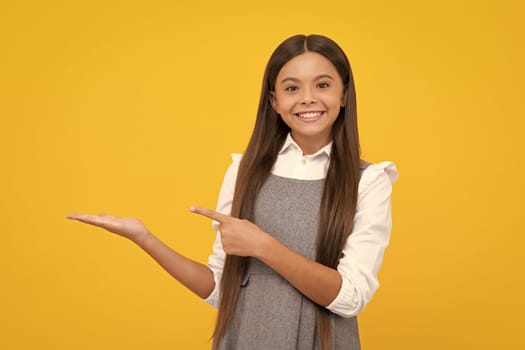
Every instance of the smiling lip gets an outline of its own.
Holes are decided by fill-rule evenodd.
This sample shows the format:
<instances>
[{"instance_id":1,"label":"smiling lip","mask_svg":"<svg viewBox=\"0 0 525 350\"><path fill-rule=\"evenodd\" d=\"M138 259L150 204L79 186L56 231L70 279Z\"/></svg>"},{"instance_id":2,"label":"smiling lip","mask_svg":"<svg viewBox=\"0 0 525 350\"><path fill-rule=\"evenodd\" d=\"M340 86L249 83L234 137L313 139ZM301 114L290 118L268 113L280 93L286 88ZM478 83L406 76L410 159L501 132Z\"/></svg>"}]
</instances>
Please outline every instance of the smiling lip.
<instances>
[{"instance_id":1,"label":"smiling lip","mask_svg":"<svg viewBox=\"0 0 525 350\"><path fill-rule=\"evenodd\" d=\"M307 111L309 112L304 112L296 113L295 116L300 120L304 122L314 122L320 119L324 115L324 111Z\"/></svg>"}]
</instances>

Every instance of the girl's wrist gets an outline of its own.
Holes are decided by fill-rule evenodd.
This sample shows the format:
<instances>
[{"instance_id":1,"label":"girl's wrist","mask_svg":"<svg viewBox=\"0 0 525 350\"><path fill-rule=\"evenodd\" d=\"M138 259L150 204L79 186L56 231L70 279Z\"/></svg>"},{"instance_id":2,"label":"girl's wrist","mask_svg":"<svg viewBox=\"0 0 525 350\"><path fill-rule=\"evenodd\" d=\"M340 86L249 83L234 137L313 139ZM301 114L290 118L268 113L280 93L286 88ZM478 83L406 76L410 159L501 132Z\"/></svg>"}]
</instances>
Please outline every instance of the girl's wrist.
<instances>
[{"instance_id":1,"label":"girl's wrist","mask_svg":"<svg viewBox=\"0 0 525 350\"><path fill-rule=\"evenodd\" d=\"M154 237L152 233L148 231L145 232L132 238L131 240L137 245L142 248L143 248L152 237Z\"/></svg>"},{"instance_id":2,"label":"girl's wrist","mask_svg":"<svg viewBox=\"0 0 525 350\"><path fill-rule=\"evenodd\" d=\"M257 245L257 248L254 257L262 261L264 261L267 256L272 252L275 242L275 240L273 236L264 231L262 231L261 240L260 239L260 244Z\"/></svg>"}]
</instances>

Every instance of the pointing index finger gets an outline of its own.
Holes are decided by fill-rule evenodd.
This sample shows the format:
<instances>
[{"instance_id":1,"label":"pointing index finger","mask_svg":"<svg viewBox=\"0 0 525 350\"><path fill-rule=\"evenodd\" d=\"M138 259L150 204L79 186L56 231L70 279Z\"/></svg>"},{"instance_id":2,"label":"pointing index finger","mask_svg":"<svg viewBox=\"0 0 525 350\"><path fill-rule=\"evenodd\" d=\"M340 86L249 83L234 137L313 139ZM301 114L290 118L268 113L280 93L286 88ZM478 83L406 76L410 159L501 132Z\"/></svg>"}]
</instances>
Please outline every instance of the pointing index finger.
<instances>
[{"instance_id":1,"label":"pointing index finger","mask_svg":"<svg viewBox=\"0 0 525 350\"><path fill-rule=\"evenodd\" d=\"M227 219L231 217L226 215L225 215L210 209L200 207L196 206L191 206L190 209L191 212L207 217L220 223L224 222Z\"/></svg>"}]
</instances>

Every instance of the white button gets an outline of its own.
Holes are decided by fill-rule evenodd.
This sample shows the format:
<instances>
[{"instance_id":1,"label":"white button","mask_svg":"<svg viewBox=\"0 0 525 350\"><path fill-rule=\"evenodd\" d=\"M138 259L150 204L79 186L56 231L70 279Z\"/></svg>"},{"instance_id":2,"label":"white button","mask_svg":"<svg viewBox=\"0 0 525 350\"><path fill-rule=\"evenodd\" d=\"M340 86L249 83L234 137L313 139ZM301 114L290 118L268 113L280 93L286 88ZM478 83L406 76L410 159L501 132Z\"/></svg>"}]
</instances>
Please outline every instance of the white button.
<instances>
[{"instance_id":1,"label":"white button","mask_svg":"<svg viewBox=\"0 0 525 350\"><path fill-rule=\"evenodd\" d=\"M306 159L302 159L301 161L302 165L306 165L307 164L307 160Z\"/></svg>"}]
</instances>

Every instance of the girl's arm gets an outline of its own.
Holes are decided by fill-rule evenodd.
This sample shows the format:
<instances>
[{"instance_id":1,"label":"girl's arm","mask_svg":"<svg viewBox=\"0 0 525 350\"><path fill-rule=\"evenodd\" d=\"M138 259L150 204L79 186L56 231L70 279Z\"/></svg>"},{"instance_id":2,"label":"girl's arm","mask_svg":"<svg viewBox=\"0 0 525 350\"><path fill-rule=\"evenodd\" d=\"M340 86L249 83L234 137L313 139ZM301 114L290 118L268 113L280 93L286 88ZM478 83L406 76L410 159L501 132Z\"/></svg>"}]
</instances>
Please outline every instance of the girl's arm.
<instances>
[{"instance_id":1,"label":"girl's arm","mask_svg":"<svg viewBox=\"0 0 525 350\"><path fill-rule=\"evenodd\" d=\"M140 220L132 218L119 218L106 214L97 215L71 214L66 217L75 220L106 229L108 231L115 233L128 239L135 243L153 258L162 267L171 275L181 283L201 298L205 298L213 291L215 284L212 271L205 265L189 259L181 255L169 247L151 233Z\"/></svg>"},{"instance_id":2,"label":"girl's arm","mask_svg":"<svg viewBox=\"0 0 525 350\"><path fill-rule=\"evenodd\" d=\"M303 294L314 302L325 307L331 304L338 294L341 288L342 282L342 278L339 272L335 269L329 267L307 258L288 248L280 242L268 234L263 241L265 242L261 247L259 255L256 257L274 270L287 280Z\"/></svg>"},{"instance_id":3,"label":"girl's arm","mask_svg":"<svg viewBox=\"0 0 525 350\"><path fill-rule=\"evenodd\" d=\"M242 256L252 256L262 261L286 279L303 294L314 302L323 306L328 306L336 297L341 289L342 277L338 271L307 258L290 249L249 221L235 218L208 209L197 207L190 207L192 212L206 216L218 222L224 251L228 254Z\"/></svg>"}]
</instances>

